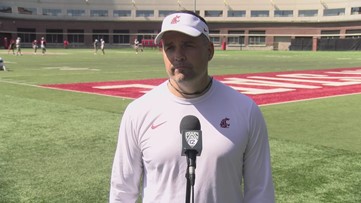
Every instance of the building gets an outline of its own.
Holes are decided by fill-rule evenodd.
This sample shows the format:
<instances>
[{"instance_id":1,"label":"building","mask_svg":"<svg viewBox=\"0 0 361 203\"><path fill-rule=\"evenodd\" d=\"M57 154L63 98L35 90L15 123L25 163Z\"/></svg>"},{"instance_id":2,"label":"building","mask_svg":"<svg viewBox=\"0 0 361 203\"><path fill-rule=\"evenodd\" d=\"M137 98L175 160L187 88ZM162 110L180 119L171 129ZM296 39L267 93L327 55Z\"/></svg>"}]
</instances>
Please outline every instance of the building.
<instances>
[{"instance_id":1,"label":"building","mask_svg":"<svg viewBox=\"0 0 361 203\"><path fill-rule=\"evenodd\" d=\"M288 49L292 40L304 41L312 44L310 49L315 49L315 41L319 39L328 39L361 38L361 0L223 0L91 0L1 0L0 5L0 39L21 37L25 47L30 47L33 40L45 36L49 47L61 47L64 40L70 41L70 47L91 47L92 42L96 39L103 38L110 47L130 46L136 37L140 39L152 39L159 32L162 19L168 14L178 10L195 10L207 20L210 28L211 38L217 48L221 48L225 44L227 49L242 49L246 50L257 49ZM0 46L4 46L5 41L1 40Z\"/></svg>"}]
</instances>

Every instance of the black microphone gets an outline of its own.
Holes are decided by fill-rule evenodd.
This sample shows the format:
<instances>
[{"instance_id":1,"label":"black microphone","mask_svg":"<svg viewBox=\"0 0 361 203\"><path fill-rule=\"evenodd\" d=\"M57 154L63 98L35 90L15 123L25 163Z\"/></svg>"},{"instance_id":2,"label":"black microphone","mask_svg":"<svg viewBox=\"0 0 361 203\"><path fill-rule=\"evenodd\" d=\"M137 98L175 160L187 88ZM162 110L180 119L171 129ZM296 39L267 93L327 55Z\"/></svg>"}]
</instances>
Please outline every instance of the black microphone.
<instances>
[{"instance_id":1,"label":"black microphone","mask_svg":"<svg viewBox=\"0 0 361 203\"><path fill-rule=\"evenodd\" d=\"M187 156L188 170L186 176L188 176L190 181L191 185L194 186L195 179L196 157L196 156L200 156L202 151L202 134L200 122L198 118L192 115L187 115L181 120L180 127L180 132L182 135L182 151L181 155L183 156Z\"/></svg>"}]
</instances>

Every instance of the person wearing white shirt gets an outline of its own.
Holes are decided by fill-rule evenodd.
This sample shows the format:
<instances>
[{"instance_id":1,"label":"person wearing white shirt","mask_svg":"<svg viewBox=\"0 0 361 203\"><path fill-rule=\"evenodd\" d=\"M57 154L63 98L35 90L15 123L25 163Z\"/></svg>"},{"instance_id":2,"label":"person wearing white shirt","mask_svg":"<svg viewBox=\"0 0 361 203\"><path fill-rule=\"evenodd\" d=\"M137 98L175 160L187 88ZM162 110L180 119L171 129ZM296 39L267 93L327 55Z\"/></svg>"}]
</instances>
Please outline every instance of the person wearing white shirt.
<instances>
[{"instance_id":1,"label":"person wearing white shirt","mask_svg":"<svg viewBox=\"0 0 361 203\"><path fill-rule=\"evenodd\" d=\"M181 11L167 16L163 21L161 31L154 40L157 45L162 39L164 65L169 78L160 85L129 104L124 113L120 124L117 147L114 158L111 177L109 203L127 203L136 202L140 194L143 203L158 203L183 202L187 199L186 194L187 179L185 175L187 170L187 159L182 155L182 136L180 132L180 123L185 116L192 115L199 119L203 136L202 141L202 155L197 156L193 197L195 202L206 203L274 203L275 199L271 168L270 151L266 124L260 109L253 100L211 77L208 72L208 64L214 56L214 47L209 37L209 29L204 19L192 12Z\"/></svg>"}]
</instances>

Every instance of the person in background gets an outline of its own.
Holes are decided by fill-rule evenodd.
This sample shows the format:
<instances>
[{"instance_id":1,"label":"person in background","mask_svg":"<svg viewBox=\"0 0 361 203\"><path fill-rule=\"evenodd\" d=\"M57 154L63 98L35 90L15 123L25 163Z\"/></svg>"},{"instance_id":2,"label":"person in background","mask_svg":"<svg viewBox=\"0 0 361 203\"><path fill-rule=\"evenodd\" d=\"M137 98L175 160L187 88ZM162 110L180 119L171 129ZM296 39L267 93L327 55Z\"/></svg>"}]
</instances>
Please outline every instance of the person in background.
<instances>
[{"instance_id":1,"label":"person in background","mask_svg":"<svg viewBox=\"0 0 361 203\"><path fill-rule=\"evenodd\" d=\"M12 52L12 54L15 55L15 48L16 44L15 46L15 40L13 39L11 39L9 43L8 49L8 53L9 55L11 50Z\"/></svg>"},{"instance_id":2,"label":"person in background","mask_svg":"<svg viewBox=\"0 0 361 203\"><path fill-rule=\"evenodd\" d=\"M69 45L69 41L68 40L64 40L63 45L65 50L66 49L67 49Z\"/></svg>"},{"instance_id":3,"label":"person in background","mask_svg":"<svg viewBox=\"0 0 361 203\"><path fill-rule=\"evenodd\" d=\"M34 54L37 54L38 45L38 41L35 39L32 43L32 47L34 51Z\"/></svg>"},{"instance_id":4,"label":"person in background","mask_svg":"<svg viewBox=\"0 0 361 203\"><path fill-rule=\"evenodd\" d=\"M102 39L100 39L100 45L101 43L100 47L103 55L105 54L105 41Z\"/></svg>"},{"instance_id":5,"label":"person in background","mask_svg":"<svg viewBox=\"0 0 361 203\"><path fill-rule=\"evenodd\" d=\"M143 46L142 45L137 38L137 36L134 41L134 47L137 55L139 51L140 48L141 52L143 52Z\"/></svg>"},{"instance_id":6,"label":"person in background","mask_svg":"<svg viewBox=\"0 0 361 203\"><path fill-rule=\"evenodd\" d=\"M93 44L94 50L94 54L97 54L99 43L100 42L96 39L95 39Z\"/></svg>"},{"instance_id":7,"label":"person in background","mask_svg":"<svg viewBox=\"0 0 361 203\"><path fill-rule=\"evenodd\" d=\"M16 54L17 56L20 55L22 56L21 47L21 38L19 37L18 36L15 42L16 50Z\"/></svg>"},{"instance_id":8,"label":"person in background","mask_svg":"<svg viewBox=\"0 0 361 203\"><path fill-rule=\"evenodd\" d=\"M7 37L4 37L3 41L4 47L4 49L8 49L9 44L7 43L9 43Z\"/></svg>"},{"instance_id":9,"label":"person in background","mask_svg":"<svg viewBox=\"0 0 361 203\"><path fill-rule=\"evenodd\" d=\"M47 43L45 39L43 38L45 37L42 37L40 42L40 46L42 51L42 54L45 55L46 51L46 45Z\"/></svg>"},{"instance_id":10,"label":"person in background","mask_svg":"<svg viewBox=\"0 0 361 203\"><path fill-rule=\"evenodd\" d=\"M187 169L187 159L181 155L182 149L182 135L180 131L180 121L188 115L192 115L198 118L203 136L203 149L201 155L197 157L194 190L194 202L205 203L274 203L275 199L271 168L270 151L267 128L263 115L255 102L245 95L226 85L210 76L208 70L208 64L214 57L214 47L209 36L209 29L205 20L193 12L183 11L168 15L163 21L161 31L155 39L156 44L162 41L162 54L168 79L141 97L135 100L128 105L121 120L111 176L109 202L114 203L127 202L135 202L141 193L143 203L158 202L185 202L187 180L185 176Z\"/></svg>"},{"instance_id":11,"label":"person in background","mask_svg":"<svg viewBox=\"0 0 361 203\"><path fill-rule=\"evenodd\" d=\"M0 57L0 71L7 71L7 70L4 63L3 59Z\"/></svg>"}]
</instances>

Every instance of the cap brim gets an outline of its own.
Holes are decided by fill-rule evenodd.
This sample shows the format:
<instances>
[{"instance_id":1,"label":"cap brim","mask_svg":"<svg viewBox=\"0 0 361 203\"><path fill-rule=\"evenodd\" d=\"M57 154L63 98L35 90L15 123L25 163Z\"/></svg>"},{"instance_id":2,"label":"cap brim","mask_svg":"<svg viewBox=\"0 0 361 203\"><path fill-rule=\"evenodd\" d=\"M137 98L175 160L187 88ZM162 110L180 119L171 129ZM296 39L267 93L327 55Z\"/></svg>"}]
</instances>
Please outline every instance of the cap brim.
<instances>
[{"instance_id":1,"label":"cap brim","mask_svg":"<svg viewBox=\"0 0 361 203\"><path fill-rule=\"evenodd\" d=\"M194 37L197 37L201 35L202 33L198 30L192 27L188 26L181 26L177 25L177 26L173 28L169 28L161 32L156 36L155 41L154 39L155 44L159 44L164 34L165 33L171 31L180 32L187 35Z\"/></svg>"}]
</instances>

